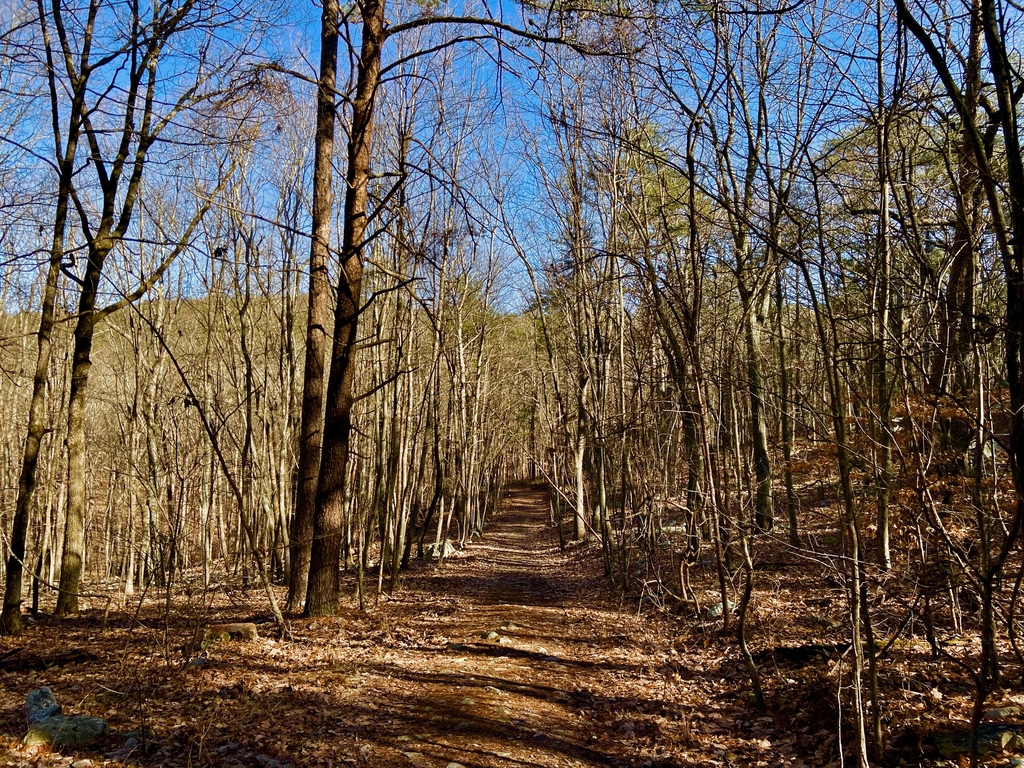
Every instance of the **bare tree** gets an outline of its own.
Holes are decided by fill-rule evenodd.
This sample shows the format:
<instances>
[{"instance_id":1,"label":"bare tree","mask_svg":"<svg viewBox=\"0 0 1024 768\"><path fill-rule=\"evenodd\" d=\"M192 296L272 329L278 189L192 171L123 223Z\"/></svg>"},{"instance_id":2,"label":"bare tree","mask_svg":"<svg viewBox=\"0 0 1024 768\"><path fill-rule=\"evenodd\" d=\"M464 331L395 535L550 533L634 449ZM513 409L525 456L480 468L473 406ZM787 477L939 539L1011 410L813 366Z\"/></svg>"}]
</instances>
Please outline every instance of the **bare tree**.
<instances>
[{"instance_id":1,"label":"bare tree","mask_svg":"<svg viewBox=\"0 0 1024 768\"><path fill-rule=\"evenodd\" d=\"M96 327L102 319L147 291L187 243L210 202L200 202L191 221L177 234L178 246L170 249L160 266L104 308L100 300L108 293L102 284L107 257L119 250L130 235L148 156L161 134L192 106L223 92L226 61L209 60L191 81L174 80L166 73L169 65L179 72L186 55L181 51L165 56L170 39L205 33L205 10L195 1L173 8L158 4L119 20L123 7L96 0L80 11L56 1L46 9L40 2L38 18L53 108L53 127L66 178L59 194L54 233L66 231L68 208L74 208L85 244L84 270L73 278L80 287L68 415L68 505L65 528L58 613L76 612L82 564L86 472L85 407L92 346ZM72 171L79 141L87 143L93 185ZM74 263L55 234L51 263L58 271L63 260L70 276ZM157 94L173 83L179 94L168 104ZM31 451L26 451L26 474L32 473ZM124 83L123 89L110 89L110 77ZM65 91L73 95L66 112L62 101ZM25 479L26 499L33 485ZM176 55L184 59L171 64Z\"/></svg>"}]
</instances>

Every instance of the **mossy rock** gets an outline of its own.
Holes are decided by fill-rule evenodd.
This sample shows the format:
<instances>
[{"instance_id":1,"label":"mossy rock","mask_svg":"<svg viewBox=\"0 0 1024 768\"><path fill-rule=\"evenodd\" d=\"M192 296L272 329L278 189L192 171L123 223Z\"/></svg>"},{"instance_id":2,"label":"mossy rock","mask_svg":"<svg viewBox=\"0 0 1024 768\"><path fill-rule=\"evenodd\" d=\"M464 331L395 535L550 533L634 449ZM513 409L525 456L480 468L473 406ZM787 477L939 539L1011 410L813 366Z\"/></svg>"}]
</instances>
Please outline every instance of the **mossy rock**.
<instances>
[{"instance_id":1,"label":"mossy rock","mask_svg":"<svg viewBox=\"0 0 1024 768\"><path fill-rule=\"evenodd\" d=\"M42 745L58 747L77 747L89 745L106 736L108 732L107 723L101 718L91 716L79 715L74 716L54 715L40 722L31 724L24 740L25 745Z\"/></svg>"},{"instance_id":2,"label":"mossy rock","mask_svg":"<svg viewBox=\"0 0 1024 768\"><path fill-rule=\"evenodd\" d=\"M978 730L978 751L980 755L987 755L1005 750L1013 752L1024 751L1024 730L1020 726L997 723L982 723ZM970 753L971 734L969 730L964 730L936 737L936 745L941 756L947 759Z\"/></svg>"},{"instance_id":3,"label":"mossy rock","mask_svg":"<svg viewBox=\"0 0 1024 768\"><path fill-rule=\"evenodd\" d=\"M219 642L229 641L250 642L256 640L258 636L256 625L252 623L233 623L229 624L212 625L206 630L202 644L203 649Z\"/></svg>"}]
</instances>

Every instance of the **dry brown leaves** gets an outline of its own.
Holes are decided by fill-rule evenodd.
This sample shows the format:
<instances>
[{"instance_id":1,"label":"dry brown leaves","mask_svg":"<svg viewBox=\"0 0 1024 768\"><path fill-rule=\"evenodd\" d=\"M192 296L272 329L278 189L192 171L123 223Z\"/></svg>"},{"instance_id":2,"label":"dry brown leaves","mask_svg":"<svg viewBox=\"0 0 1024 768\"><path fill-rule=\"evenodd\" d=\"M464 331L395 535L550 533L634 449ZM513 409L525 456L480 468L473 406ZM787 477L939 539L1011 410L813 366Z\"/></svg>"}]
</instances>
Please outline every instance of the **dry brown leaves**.
<instances>
[{"instance_id":1,"label":"dry brown leaves","mask_svg":"<svg viewBox=\"0 0 1024 768\"><path fill-rule=\"evenodd\" d=\"M16 648L44 659L79 650L92 655L43 669L0 671L0 765L115 764L186 766L480 766L838 766L840 713L836 686L848 683L848 662L840 651L793 663L771 649L842 642L842 599L805 564L760 572L750 630L770 704L764 713L749 708L749 684L733 641L718 634L720 624L697 615L638 614L634 602L617 596L600 573L599 555L591 547L559 552L554 532L545 526L547 505L537 491L516 497L482 540L442 567L418 562L394 595L381 597L365 614L350 608L330 619L293 619L290 639L220 644L203 652L185 653L207 623L243 620L262 610L259 594L219 591L178 600L171 615L148 603L140 613L88 611L73 619L40 621L18 638L0 641L0 654ZM962 718L970 689L953 663L930 660L926 644L911 641L895 647L884 665L883 694L893 765L922 754L921 737L942 722ZM113 735L105 743L75 755L19 747L25 728L23 701L30 689L50 685L67 711L107 718ZM152 731L152 736L126 749L127 731ZM706 573L707 606L714 601L711 575Z\"/></svg>"}]
</instances>

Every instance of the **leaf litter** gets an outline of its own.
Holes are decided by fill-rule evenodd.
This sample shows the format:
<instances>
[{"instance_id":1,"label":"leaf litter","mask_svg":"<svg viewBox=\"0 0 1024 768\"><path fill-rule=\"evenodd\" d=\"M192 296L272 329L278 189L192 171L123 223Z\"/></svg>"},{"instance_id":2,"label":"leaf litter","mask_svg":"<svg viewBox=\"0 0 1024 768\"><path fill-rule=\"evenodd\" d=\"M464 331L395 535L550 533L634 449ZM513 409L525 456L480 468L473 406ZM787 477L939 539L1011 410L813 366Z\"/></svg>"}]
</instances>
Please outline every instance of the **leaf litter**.
<instances>
[{"instance_id":1,"label":"leaf litter","mask_svg":"<svg viewBox=\"0 0 1024 768\"><path fill-rule=\"evenodd\" d=\"M260 766L267 768L290 766L617 766L623 768L690 766L749 766L770 768L839 765L835 692L841 645L822 643L820 653L764 652L758 657L770 698L766 713L750 709L748 681L732 639L717 634L716 623L654 611L639 612L604 580L595 548L559 549L542 490L515 494L482 538L442 565L416 562L394 594L385 594L364 613L348 605L336 617L291 618L289 638L219 643L201 651L195 640L209 624L251 619L261 608L258 591L213 589L177 599L171 612L156 599L118 611L93 608L66 620L44 617L19 637L0 639L0 765ZM96 747L74 753L20 746L25 729L23 702L29 691L44 684L54 689L67 712L97 715L108 720L112 735ZM893 681L907 695L891 704L912 727L898 730L892 764L922 753L920 732L912 724L926 713L933 722L961 709L970 687L945 685L945 697L925 678L920 695ZM759 591L758 629L773 641L784 639L797 646L810 635L797 621L787 636L782 615L807 594L798 583ZM953 681L956 672L931 661L930 674ZM817 635L839 636L833 627L819 623ZM23 666L12 663L20 655L32 662Z\"/></svg>"}]
</instances>

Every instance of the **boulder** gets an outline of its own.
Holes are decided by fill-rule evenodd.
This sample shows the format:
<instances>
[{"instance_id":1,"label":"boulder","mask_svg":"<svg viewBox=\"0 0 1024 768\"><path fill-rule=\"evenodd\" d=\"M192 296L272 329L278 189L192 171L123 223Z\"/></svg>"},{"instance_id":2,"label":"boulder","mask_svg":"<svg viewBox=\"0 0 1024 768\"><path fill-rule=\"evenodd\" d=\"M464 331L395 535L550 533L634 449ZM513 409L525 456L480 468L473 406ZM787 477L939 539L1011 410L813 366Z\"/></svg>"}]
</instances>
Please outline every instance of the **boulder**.
<instances>
[{"instance_id":1,"label":"boulder","mask_svg":"<svg viewBox=\"0 0 1024 768\"><path fill-rule=\"evenodd\" d=\"M108 724L101 718L84 715L67 716L58 714L30 726L23 743L27 745L42 745L58 747L68 746L77 747L89 745L108 734Z\"/></svg>"},{"instance_id":2,"label":"boulder","mask_svg":"<svg viewBox=\"0 0 1024 768\"><path fill-rule=\"evenodd\" d=\"M458 550L453 541L448 538L439 543L434 543L424 548L424 557L431 559L446 558L456 554Z\"/></svg>"},{"instance_id":3,"label":"boulder","mask_svg":"<svg viewBox=\"0 0 1024 768\"><path fill-rule=\"evenodd\" d=\"M37 724L61 712L61 708L49 686L32 690L27 697L25 706L29 725Z\"/></svg>"},{"instance_id":4,"label":"boulder","mask_svg":"<svg viewBox=\"0 0 1024 768\"><path fill-rule=\"evenodd\" d=\"M722 617L723 613L723 603L720 602L707 609L706 614L707 618L712 619L717 619ZM730 613L734 613L736 609L735 604L730 600L728 603Z\"/></svg>"},{"instance_id":5,"label":"boulder","mask_svg":"<svg viewBox=\"0 0 1024 768\"><path fill-rule=\"evenodd\" d=\"M108 731L107 723L101 718L83 715L68 716L61 714L61 708L50 688L44 687L31 691L26 700L26 709L29 728L24 740L25 745L43 745L56 747L69 746L78 747L90 744L107 735Z\"/></svg>"},{"instance_id":6,"label":"boulder","mask_svg":"<svg viewBox=\"0 0 1024 768\"><path fill-rule=\"evenodd\" d=\"M1018 752L1024 751L1024 727L999 723L982 723L978 730L978 750L980 755L986 755L1006 750ZM941 756L948 759L970 753L971 731L967 729L953 733L941 735L936 738L936 745Z\"/></svg>"},{"instance_id":7,"label":"boulder","mask_svg":"<svg viewBox=\"0 0 1024 768\"><path fill-rule=\"evenodd\" d=\"M1013 717L1021 715L1022 711L1021 707L1016 705L1009 705L988 710L985 714L984 719L988 721L1003 721Z\"/></svg>"},{"instance_id":8,"label":"boulder","mask_svg":"<svg viewBox=\"0 0 1024 768\"><path fill-rule=\"evenodd\" d=\"M215 625L208 627L205 633L202 645L204 649L216 643L224 641L231 641L250 642L259 638L255 623L235 623Z\"/></svg>"}]
</instances>

